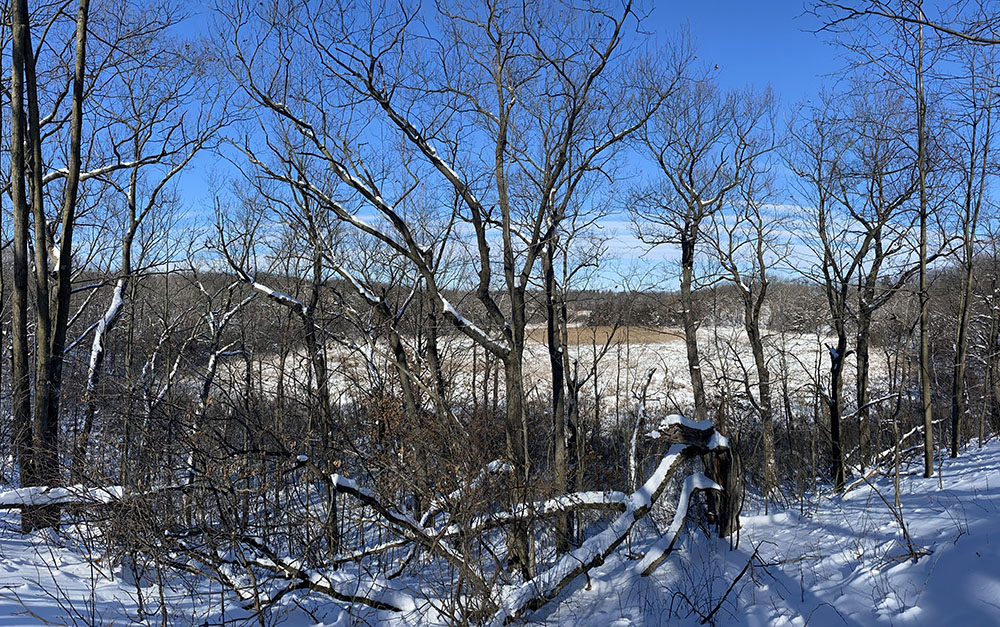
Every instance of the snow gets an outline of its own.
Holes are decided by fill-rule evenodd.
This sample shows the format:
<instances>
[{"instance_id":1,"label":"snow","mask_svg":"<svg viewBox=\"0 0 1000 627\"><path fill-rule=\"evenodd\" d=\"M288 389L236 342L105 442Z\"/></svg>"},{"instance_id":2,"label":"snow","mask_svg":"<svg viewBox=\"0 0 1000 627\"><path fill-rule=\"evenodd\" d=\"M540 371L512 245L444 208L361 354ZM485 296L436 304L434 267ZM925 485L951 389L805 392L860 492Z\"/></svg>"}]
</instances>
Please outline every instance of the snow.
<instances>
[{"instance_id":1,"label":"snow","mask_svg":"<svg viewBox=\"0 0 1000 627\"><path fill-rule=\"evenodd\" d=\"M432 517L440 513L450 504L458 502L466 491L476 491L490 475L513 472L513 466L503 460L497 459L487 464L486 468L469 482L445 496L439 496L433 500L427 510L423 515L419 524L423 528Z\"/></svg>"},{"instance_id":2,"label":"snow","mask_svg":"<svg viewBox=\"0 0 1000 627\"><path fill-rule=\"evenodd\" d=\"M359 295L371 305L374 306L381 303L381 298L377 296L373 293L355 277L353 273L349 272L339 264L333 263L334 270L348 281Z\"/></svg>"},{"instance_id":3,"label":"snow","mask_svg":"<svg viewBox=\"0 0 1000 627\"><path fill-rule=\"evenodd\" d=\"M746 567L748 572L737 581L711 622L721 626L816 625L1000 625L1000 442L991 442L982 449L968 449L956 460L943 460L943 477L922 478L920 457L901 476L901 516L916 549L926 553L915 564L909 556L905 536L890 506L894 501L891 477L881 476L841 496L826 494L801 505L796 502L783 511L741 517L740 546L730 552L728 539L708 538L691 527L681 535L673 553L649 578L640 576L643 567L662 547L679 521L674 518L659 538L653 536L640 543L633 539L632 552L646 555L636 563L619 554L590 572L591 586L572 585L547 606L529 617L528 624L599 626L613 623L699 625Z\"/></svg>"},{"instance_id":4,"label":"snow","mask_svg":"<svg viewBox=\"0 0 1000 627\"><path fill-rule=\"evenodd\" d=\"M729 443L728 438L715 431L709 440L708 445L709 449L724 448L729 448Z\"/></svg>"},{"instance_id":5,"label":"snow","mask_svg":"<svg viewBox=\"0 0 1000 627\"><path fill-rule=\"evenodd\" d=\"M696 473L685 481L677 508L655 505L651 515L666 521L656 525L635 522L635 510L646 507L670 463L670 454L637 493L623 499L628 510L530 584L505 590L505 606L559 580L583 560L606 554L586 577L577 577L542 608L525 616L526 624L577 625L696 625L719 604L712 622L718 625L1000 625L1000 443L990 442L982 449L967 449L958 460L943 459L943 477L922 478L919 458L902 472L900 514L913 545L923 555L914 563L908 552L906 537L892 508L894 497L891 477L877 477L842 496L825 494L779 512L743 516L738 548L730 552L728 540L705 536L681 516L693 491L713 487L708 479ZM22 535L17 528L17 512L0 513L0 625L63 624L88 616L125 624L137 617L137 590L141 590L149 611L156 609L158 591L149 572L89 552L84 527L72 526L60 531ZM308 580L346 595L364 593L405 609L402 613L372 610L352 619L345 606L318 592L288 594L272 616L290 625L351 624L353 619L382 624L441 624L430 605L398 583L374 576L360 578L347 572L303 571ZM236 594L220 594L218 585L202 581L200 597L191 593L179 574L170 574L164 598L177 622L218 624L221 620L254 622ZM0 503L78 500L83 496L102 502L121 497L120 489L67 487L0 491ZM640 574L679 530L678 540L668 558L647 578ZM616 500L623 496L594 493L576 497L585 501ZM337 474L332 480L337 487L357 489L357 482ZM613 539L632 527L630 541L615 548Z\"/></svg>"},{"instance_id":6,"label":"snow","mask_svg":"<svg viewBox=\"0 0 1000 627\"><path fill-rule=\"evenodd\" d=\"M256 281L251 281L252 288L260 292L273 299L277 302L286 306L296 307L303 312L307 311L305 304L287 293L269 287Z\"/></svg>"},{"instance_id":7,"label":"snow","mask_svg":"<svg viewBox=\"0 0 1000 627\"><path fill-rule=\"evenodd\" d=\"M672 414L662 419L657 428L647 432L646 436L651 439L658 439L663 437L663 431L668 430L670 426L679 424L691 429L706 431L713 431L708 443L708 448L712 449L719 448L729 448L729 442L727 437L713 430L714 426L710 420L696 421L679 414Z\"/></svg>"},{"instance_id":8,"label":"snow","mask_svg":"<svg viewBox=\"0 0 1000 627\"><path fill-rule=\"evenodd\" d=\"M662 459L656 469L643 485L625 500L625 512L618 517L603 531L587 539L576 549L562 556L555 565L505 594L503 605L491 622L494 626L505 624L511 616L516 618L532 599L552 597L586 566L601 563L628 534L631 529L652 505L663 489L667 478L682 460L686 445L674 444Z\"/></svg>"},{"instance_id":9,"label":"snow","mask_svg":"<svg viewBox=\"0 0 1000 627\"><path fill-rule=\"evenodd\" d=\"M101 488L86 488L79 485L64 487L27 487L17 488L0 491L0 507L15 507L23 505L47 505L77 503L108 503L121 499L124 492L121 486L113 486Z\"/></svg>"},{"instance_id":10,"label":"snow","mask_svg":"<svg viewBox=\"0 0 1000 627\"><path fill-rule=\"evenodd\" d=\"M659 562L672 551L677 537L685 521L691 499L695 491L712 489L721 491L722 487L702 473L695 473L687 477L678 500L672 522L658 543L651 548L641 560L637 562L634 571L641 575Z\"/></svg>"},{"instance_id":11,"label":"snow","mask_svg":"<svg viewBox=\"0 0 1000 627\"><path fill-rule=\"evenodd\" d=\"M331 477L331 485L335 488L341 490L346 490L358 492L362 492L368 495L368 491L361 489L355 481L339 474L333 474Z\"/></svg>"},{"instance_id":12,"label":"snow","mask_svg":"<svg viewBox=\"0 0 1000 627\"><path fill-rule=\"evenodd\" d=\"M481 343L490 347L491 351L498 354L502 354L511 351L505 340L502 344L492 338L485 332L476 325L465 318L456 309L443 295L438 295L445 313L452 316L457 326Z\"/></svg>"},{"instance_id":13,"label":"snow","mask_svg":"<svg viewBox=\"0 0 1000 627\"><path fill-rule=\"evenodd\" d=\"M663 419L660 424L660 428L665 429L674 424L680 424L686 427L699 430L710 430L714 428L713 424L710 420L696 421L679 414L672 414Z\"/></svg>"}]
</instances>

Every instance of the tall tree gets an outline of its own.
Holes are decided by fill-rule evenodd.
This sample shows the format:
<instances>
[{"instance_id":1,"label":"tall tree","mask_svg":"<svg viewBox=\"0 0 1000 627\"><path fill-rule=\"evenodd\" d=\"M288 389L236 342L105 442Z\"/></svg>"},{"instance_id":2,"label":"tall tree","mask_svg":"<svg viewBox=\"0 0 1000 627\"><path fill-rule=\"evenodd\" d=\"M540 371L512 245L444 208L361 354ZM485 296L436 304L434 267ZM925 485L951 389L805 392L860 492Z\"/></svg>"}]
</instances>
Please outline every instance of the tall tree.
<instances>
[{"instance_id":1,"label":"tall tree","mask_svg":"<svg viewBox=\"0 0 1000 627\"><path fill-rule=\"evenodd\" d=\"M836 344L827 346L830 359L830 385L820 389L829 415L831 454L831 478L836 490L843 490L845 477L843 442L841 434L841 422L844 411L843 392L843 370L848 354L848 332L850 291L870 245L870 235L856 237L845 222L837 197L844 186L846 154L852 142L834 99L825 96L820 104L804 110L790 129L789 166L796 176L799 196L803 205L812 207L812 214L803 229L805 240L814 257L805 272L807 278L818 283L824 291L831 327L836 337Z\"/></svg>"},{"instance_id":2,"label":"tall tree","mask_svg":"<svg viewBox=\"0 0 1000 627\"><path fill-rule=\"evenodd\" d=\"M70 308L73 237L81 172L81 154L89 0L80 0L75 18L69 140L61 205L57 219L59 242L55 242L45 206L41 120L39 112L38 79L27 0L15 0L12 15L12 51L14 79L12 83L12 117L19 121L12 134L12 186L15 221L15 314L13 370L17 424L25 425L27 411L32 410L30 448L20 450L29 454L30 459L20 463L22 471L30 464L30 472L21 478L24 485L57 485L61 482L59 467L59 406L63 372L63 362ZM27 328L27 317L20 313L27 303L27 222L29 205L33 215L36 324L34 338L35 373L33 399L29 391ZM60 508L55 506L25 508L21 526L25 531L59 524ZM50 274L56 285L50 294Z\"/></svg>"},{"instance_id":3,"label":"tall tree","mask_svg":"<svg viewBox=\"0 0 1000 627\"><path fill-rule=\"evenodd\" d=\"M967 411L966 392L966 372L969 343L970 319L972 310L976 247L980 216L986 201L987 192L996 175L996 150L994 138L997 110L997 81L995 47L960 46L957 52L963 69L960 81L956 83L955 98L958 148L954 166L958 173L960 187L956 196L961 200L958 212L960 286L958 315L952 373L951 408L951 456L957 458L963 439L963 420Z\"/></svg>"},{"instance_id":4,"label":"tall tree","mask_svg":"<svg viewBox=\"0 0 1000 627\"><path fill-rule=\"evenodd\" d=\"M592 127L586 123L612 95L607 88L610 68L616 67L627 24L635 18L630 4L604 12L570 6L510 6L502 2L460 7L439 6L436 17L420 9L385 10L366 15L347 6L321 10L305 2L232 7L228 14L231 68L252 103L272 113L273 133L297 136L304 142L302 152L288 157L279 150L247 146L247 155L267 175L298 188L343 225L406 259L441 313L459 331L495 356L504 366L506 456L515 469L510 495L513 502L531 502L532 464L523 369L528 296L542 252L564 218L560 211L572 202L556 202L560 186L566 185L571 160L589 158L576 148L583 140L598 153L636 122ZM407 198L416 189L424 190L442 224L467 224L474 251L475 292L486 317L481 325L459 312L445 296L445 283L436 263L450 242L439 233L423 233L407 211ZM530 524L518 520L512 525L511 560L526 578L532 576L534 557ZM537 170L530 159L552 158L537 194L523 200L512 193L513 181ZM560 101L553 118L531 116L525 105L544 97ZM423 20L440 19L441 38L420 39ZM402 166L403 180L391 180L384 165L393 161ZM365 142L373 133L395 138L397 151L387 142ZM275 160L292 164L293 176L273 165ZM537 150L542 136L553 150L546 154ZM315 179L317 169L332 175L328 182ZM361 210L374 212L375 220L360 218ZM300 158L318 167L301 168ZM546 29L565 31L555 36Z\"/></svg>"},{"instance_id":5,"label":"tall tree","mask_svg":"<svg viewBox=\"0 0 1000 627\"><path fill-rule=\"evenodd\" d=\"M727 195L739 183L739 160L731 159L742 148L733 142L733 128L736 105L736 96L723 93L709 72L686 76L677 93L654 117L644 130L643 140L657 167L657 180L634 193L629 204L638 238L649 245L671 244L680 247L680 298L688 369L693 391L695 420L707 420L709 415L697 336L700 320L695 308L696 266L697 253L703 244L701 231L706 220L725 206Z\"/></svg>"},{"instance_id":6,"label":"tall tree","mask_svg":"<svg viewBox=\"0 0 1000 627\"><path fill-rule=\"evenodd\" d=\"M732 212L720 211L712 215L711 243L715 248L723 278L734 286L741 302L743 327L750 345L756 376L756 396L750 390L753 381L745 379L746 393L760 416L763 454L763 495L769 499L778 487L775 461L774 416L771 367L765 350L767 330L764 321L764 310L772 274L768 268L779 268L786 263L788 252L787 240L784 234L787 220L773 204L776 200L775 165L772 155L779 142L776 126L777 107L773 92L767 91L759 94L748 91L740 96L737 114L737 127L743 144L752 146L732 202Z\"/></svg>"}]
</instances>

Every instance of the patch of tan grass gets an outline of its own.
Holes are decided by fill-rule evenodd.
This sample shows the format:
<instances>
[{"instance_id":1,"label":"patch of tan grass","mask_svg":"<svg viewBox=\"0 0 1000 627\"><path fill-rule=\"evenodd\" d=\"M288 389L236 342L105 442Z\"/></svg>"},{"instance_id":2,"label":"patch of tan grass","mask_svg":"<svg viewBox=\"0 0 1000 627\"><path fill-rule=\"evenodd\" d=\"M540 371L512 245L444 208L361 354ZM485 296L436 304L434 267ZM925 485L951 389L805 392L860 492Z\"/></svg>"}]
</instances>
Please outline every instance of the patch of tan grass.
<instances>
[{"instance_id":1,"label":"patch of tan grass","mask_svg":"<svg viewBox=\"0 0 1000 627\"><path fill-rule=\"evenodd\" d=\"M628 342L634 344L648 344L673 342L682 340L683 336L680 330L641 326L620 327L614 331L613 342ZM576 326L568 329L568 343L572 346L597 344L599 346L605 344L614 327L603 325L597 326ZM527 341L547 345L546 330L543 326L527 329Z\"/></svg>"}]
</instances>

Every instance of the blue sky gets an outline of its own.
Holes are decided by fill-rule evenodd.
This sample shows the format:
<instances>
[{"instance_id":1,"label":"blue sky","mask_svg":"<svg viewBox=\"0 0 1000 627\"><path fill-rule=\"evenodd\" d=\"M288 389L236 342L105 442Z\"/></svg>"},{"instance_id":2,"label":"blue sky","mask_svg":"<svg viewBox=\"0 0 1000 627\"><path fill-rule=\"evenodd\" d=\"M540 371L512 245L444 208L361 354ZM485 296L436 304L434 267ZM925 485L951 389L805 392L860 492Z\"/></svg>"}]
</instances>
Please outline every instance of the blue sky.
<instances>
[{"instance_id":1,"label":"blue sky","mask_svg":"<svg viewBox=\"0 0 1000 627\"><path fill-rule=\"evenodd\" d=\"M818 25L817 18L804 14L804 0L657 0L643 28L659 38L673 39L686 27L690 33L700 60L712 66L720 66L716 77L725 88L740 88L752 85L762 88L770 83L785 108L818 94L822 85L833 80L823 76L836 72L840 67L837 49L828 43L831 37L812 33ZM204 34L211 27L210 12L203 7L192 6L189 20L180 28L194 34ZM186 201L200 203L199 193L184 189ZM196 168L205 167L203 158Z\"/></svg>"},{"instance_id":2,"label":"blue sky","mask_svg":"<svg viewBox=\"0 0 1000 627\"><path fill-rule=\"evenodd\" d=\"M706 0L689 2L670 0L657 3L650 20L658 34L672 35L686 25L691 33L700 59L719 68L718 80L726 87L737 88L752 84L761 88L770 83L785 105L789 105L817 94L824 83L824 75L836 72L841 66L836 48L829 44L830 36L812 33L820 25L814 16L804 14L803 0Z\"/></svg>"},{"instance_id":3,"label":"blue sky","mask_svg":"<svg viewBox=\"0 0 1000 627\"><path fill-rule=\"evenodd\" d=\"M819 22L814 16L805 14L803 0L658 0L642 29L661 39L674 39L684 28L689 32L699 59L710 67L719 66L715 77L725 88L741 88L751 85L760 88L771 85L786 111L797 102L816 96L824 84L831 84L835 79L828 76L841 68L837 47L830 45L830 35L814 34ZM626 215L607 221L605 233L616 235L610 246L610 256L625 266L647 267L651 261L676 258L674 247L662 246L651 252L633 236ZM211 219L211 190L204 183L215 159L205 154L182 179L181 192L190 215ZM207 11L193 11L192 19L183 27L202 34L210 27ZM220 164L223 171L230 166Z\"/></svg>"},{"instance_id":4,"label":"blue sky","mask_svg":"<svg viewBox=\"0 0 1000 627\"><path fill-rule=\"evenodd\" d=\"M816 97L824 86L832 86L842 65L837 47L831 44L832 35L813 33L820 24L815 16L805 14L803 0L707 0L687 2L672 0L658 2L645 26L658 36L673 38L686 27L691 37L699 60L719 70L714 76L724 88L737 89L753 86L762 89L770 84L778 97L781 110L788 111L798 102ZM626 274L648 272L651 264L664 260L680 260L677 246L661 245L651 250L634 236L628 216L618 216L604 223L605 234L615 236L609 243L610 265L616 266L603 280L614 283L614 272ZM672 271L665 274L653 273L652 277L672 286L676 284Z\"/></svg>"}]
</instances>

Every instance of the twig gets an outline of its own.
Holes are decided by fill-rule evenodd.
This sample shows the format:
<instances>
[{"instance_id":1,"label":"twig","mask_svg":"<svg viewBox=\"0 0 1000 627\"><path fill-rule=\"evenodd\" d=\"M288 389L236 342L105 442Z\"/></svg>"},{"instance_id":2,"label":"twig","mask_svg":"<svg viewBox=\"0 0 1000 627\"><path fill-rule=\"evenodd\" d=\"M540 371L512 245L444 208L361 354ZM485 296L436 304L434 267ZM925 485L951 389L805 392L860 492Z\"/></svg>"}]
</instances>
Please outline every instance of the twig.
<instances>
[{"instance_id":1,"label":"twig","mask_svg":"<svg viewBox=\"0 0 1000 627\"><path fill-rule=\"evenodd\" d=\"M726 591L723 596L709 614L704 617L700 624L704 625L709 622L722 606L728 596L735 586L749 570L754 560L758 558L758 551L760 544L758 543L746 564L736 578L735 578Z\"/></svg>"}]
</instances>

